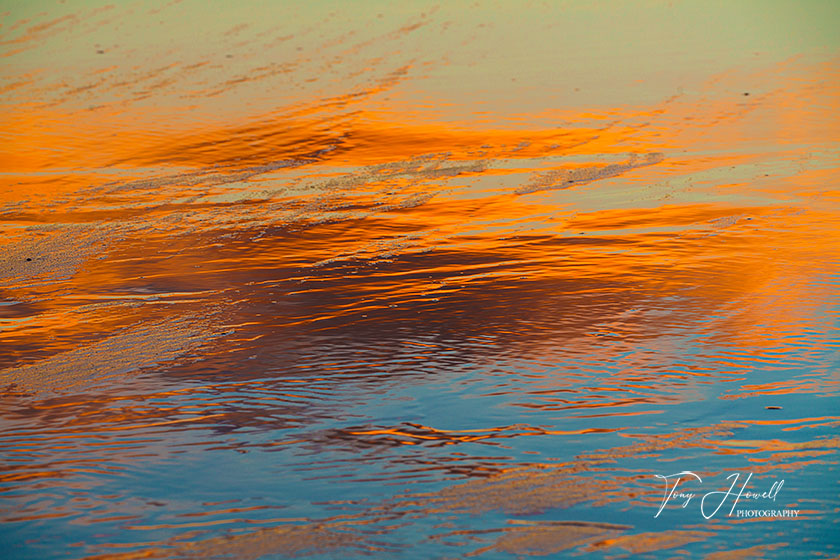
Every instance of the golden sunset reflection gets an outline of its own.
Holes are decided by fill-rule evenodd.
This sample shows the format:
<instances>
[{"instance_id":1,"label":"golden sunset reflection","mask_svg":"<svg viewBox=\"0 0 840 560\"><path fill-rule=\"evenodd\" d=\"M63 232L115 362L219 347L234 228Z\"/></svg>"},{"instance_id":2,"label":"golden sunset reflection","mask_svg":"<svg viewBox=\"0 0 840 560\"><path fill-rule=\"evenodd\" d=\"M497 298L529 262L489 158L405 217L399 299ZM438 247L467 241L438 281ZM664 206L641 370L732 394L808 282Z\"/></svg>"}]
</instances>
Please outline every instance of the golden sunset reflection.
<instances>
[{"instance_id":1,"label":"golden sunset reflection","mask_svg":"<svg viewBox=\"0 0 840 560\"><path fill-rule=\"evenodd\" d=\"M727 558L836 556L838 437L838 271L840 267L840 86L837 6L829 2L658 3L386 4L138 2L80 2L12 2L0 8L0 442L0 540L12 558L127 560L140 558L565 557Z\"/></svg>"}]
</instances>

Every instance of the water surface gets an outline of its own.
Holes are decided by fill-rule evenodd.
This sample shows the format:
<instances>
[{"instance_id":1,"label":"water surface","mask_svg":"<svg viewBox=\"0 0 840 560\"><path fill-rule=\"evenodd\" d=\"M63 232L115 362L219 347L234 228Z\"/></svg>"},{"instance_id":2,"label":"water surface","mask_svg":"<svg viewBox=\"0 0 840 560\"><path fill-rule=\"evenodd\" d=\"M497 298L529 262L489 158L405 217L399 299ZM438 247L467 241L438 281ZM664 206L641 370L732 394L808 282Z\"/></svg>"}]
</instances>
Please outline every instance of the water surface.
<instances>
[{"instance_id":1,"label":"water surface","mask_svg":"<svg viewBox=\"0 0 840 560\"><path fill-rule=\"evenodd\" d=\"M0 39L0 372L2 433L0 538L12 558L496 558L585 556L671 558L836 557L838 497L838 274L840 257L838 11L834 3L642 4L595 3L407 5L255 2L225 5L186 1L171 3L4 3ZM666 476L686 471L681 489L696 496L664 502ZM789 512L752 518L737 510Z\"/></svg>"}]
</instances>

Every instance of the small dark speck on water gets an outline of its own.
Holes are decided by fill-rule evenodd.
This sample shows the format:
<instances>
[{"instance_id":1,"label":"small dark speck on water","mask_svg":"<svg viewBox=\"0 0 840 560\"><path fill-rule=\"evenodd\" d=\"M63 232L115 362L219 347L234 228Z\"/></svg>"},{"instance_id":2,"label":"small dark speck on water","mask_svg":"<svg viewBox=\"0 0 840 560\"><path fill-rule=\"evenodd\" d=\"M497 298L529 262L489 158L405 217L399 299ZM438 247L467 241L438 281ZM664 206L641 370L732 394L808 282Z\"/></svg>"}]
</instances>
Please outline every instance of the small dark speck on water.
<instances>
[{"instance_id":1,"label":"small dark speck on water","mask_svg":"<svg viewBox=\"0 0 840 560\"><path fill-rule=\"evenodd\" d=\"M783 408L779 406L766 406L766 409L771 410L780 410Z\"/></svg>"}]
</instances>

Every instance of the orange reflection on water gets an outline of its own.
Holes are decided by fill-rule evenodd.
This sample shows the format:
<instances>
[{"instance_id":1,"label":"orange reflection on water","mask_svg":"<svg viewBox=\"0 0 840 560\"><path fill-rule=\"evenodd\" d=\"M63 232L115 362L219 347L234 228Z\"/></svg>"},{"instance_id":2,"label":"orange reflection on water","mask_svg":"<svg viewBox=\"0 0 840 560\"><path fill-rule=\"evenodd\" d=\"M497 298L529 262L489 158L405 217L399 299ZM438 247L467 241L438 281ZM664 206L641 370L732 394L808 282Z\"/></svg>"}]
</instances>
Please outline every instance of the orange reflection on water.
<instances>
[{"instance_id":1,"label":"orange reflection on water","mask_svg":"<svg viewBox=\"0 0 840 560\"><path fill-rule=\"evenodd\" d=\"M14 506L2 518L9 523L70 519L88 558L120 558L358 552L397 557L404 542L471 547L470 554L551 554L563 551L654 553L732 536L743 556L753 522L702 529L680 521L659 533L638 516L633 526L594 522L603 512L615 519L635 508L647 515L661 497L652 468L690 468L717 476L740 457L764 478L783 471L804 495L820 483L792 477L836 465L835 417L824 413L835 391L836 266L840 252L835 137L840 115L836 63L792 60L709 76L684 93L663 89L658 102L612 107L564 106L548 86L494 90L487 101L510 110L494 113L451 88L425 95L446 68L454 85L460 71L443 53L411 41L445 28L433 12L392 19L368 34L314 25L293 35L230 23L214 45L193 45L164 60L142 62L110 44L81 57L54 77L33 69L0 86L5 103L0 124L0 365L5 457L0 489ZM89 12L20 26L1 46L12 63L54 36L95 37ZM543 88L542 105L518 106L519 95ZM42 537L70 532L57 520ZM399 532L423 519L420 537Z\"/></svg>"}]
</instances>

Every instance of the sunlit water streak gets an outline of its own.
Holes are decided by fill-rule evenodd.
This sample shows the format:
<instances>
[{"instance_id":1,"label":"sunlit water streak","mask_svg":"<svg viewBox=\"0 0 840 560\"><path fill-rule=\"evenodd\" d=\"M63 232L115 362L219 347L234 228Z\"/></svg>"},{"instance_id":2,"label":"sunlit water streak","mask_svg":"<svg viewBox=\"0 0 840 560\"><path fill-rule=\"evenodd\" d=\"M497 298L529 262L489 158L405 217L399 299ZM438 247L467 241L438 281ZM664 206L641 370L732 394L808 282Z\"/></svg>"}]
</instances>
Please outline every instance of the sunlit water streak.
<instances>
[{"instance_id":1,"label":"sunlit water streak","mask_svg":"<svg viewBox=\"0 0 840 560\"><path fill-rule=\"evenodd\" d=\"M604 68L598 80L577 59L537 52L529 64L517 49L489 60L496 31L514 38L525 28L548 42L559 26L609 25L579 5L565 14L537 7L516 24L507 7L483 8L475 22L461 7L395 10L372 22L357 14L342 18L321 6L246 16L241 24L184 2L165 7L50 7L44 15L17 8L4 17L0 167L0 341L2 525L0 535L13 558L397 557L401 558L640 555L727 558L771 556L828 557L837 555L838 285L840 238L836 45L820 43L820 26L810 30L816 43L782 48L750 35L768 53L710 62L725 50L689 33L674 61L635 63L652 74L620 103L607 93L624 78L621 52L569 51ZM727 475L754 473L750 488L760 493L785 480L773 508L800 510L797 519L703 518L697 504L671 503L657 518L665 476L687 469L704 478L703 492L725 488ZM540 70L563 63L591 97L560 81L548 83ZM205 40L196 45L175 32L198 12ZM673 77L681 56L692 60L696 75ZM498 79L479 99L473 97L488 72ZM670 26L689 20L694 8L683 6ZM114 31L133 21L139 30Z\"/></svg>"}]
</instances>

